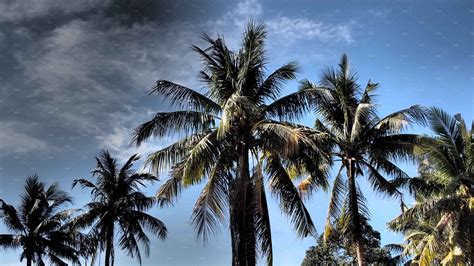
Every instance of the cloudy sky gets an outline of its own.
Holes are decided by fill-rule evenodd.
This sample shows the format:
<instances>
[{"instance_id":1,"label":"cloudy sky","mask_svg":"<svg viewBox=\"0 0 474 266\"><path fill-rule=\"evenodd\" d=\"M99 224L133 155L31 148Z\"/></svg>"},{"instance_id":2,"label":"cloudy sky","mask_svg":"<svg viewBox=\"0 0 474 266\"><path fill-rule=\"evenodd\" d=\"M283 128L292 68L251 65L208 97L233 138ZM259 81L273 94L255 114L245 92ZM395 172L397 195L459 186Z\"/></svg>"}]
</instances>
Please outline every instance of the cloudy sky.
<instances>
[{"instance_id":1,"label":"cloudy sky","mask_svg":"<svg viewBox=\"0 0 474 266\"><path fill-rule=\"evenodd\" d=\"M222 34L230 47L237 48L242 29L249 17L265 23L268 33L269 70L294 59L302 67L298 77L317 81L323 68L336 65L342 53L347 53L363 84L369 79L382 85L378 97L382 115L416 103L428 106L437 105L452 113L460 113L469 121L473 120L474 50L474 6L472 1L418 1L412 2L370 1L364 4L359 1L270 1L262 0L226 1L84 0L2 0L0 4L0 197L13 204L17 204L26 176L36 173L49 184L58 180L63 188L69 190L72 179L88 176L94 165L93 157L102 149L107 149L122 160L135 153L145 155L170 143L173 138L148 143L137 149L129 146L132 128L152 117L153 112L168 109L158 96L147 96L147 91L157 79L167 79L194 88L200 89L196 76L200 67L197 56L189 49L192 44L203 45L200 35L205 32L211 35ZM143 261L145 265L224 265L230 261L230 242L226 226L206 247L197 241L188 220L200 186L187 190L174 208L154 209L151 213L164 221L169 229L169 237L165 242L153 241L151 257ZM275 265L296 265L300 263L307 248L314 243L314 238L298 239L273 200L271 207ZM398 213L397 202L367 193L373 226L382 233L383 244L400 241L401 237L387 231L384 224ZM320 232L326 212L327 195L320 193L307 204ZM18 265L19 253L1 250L0 257L3 265ZM81 207L88 199L84 191L74 188L75 207ZM133 261L117 250L116 265L130 265ZM291 82L283 91L290 94L297 86ZM146 191L152 195L160 184L156 184ZM302 122L311 125L314 118L309 116ZM406 166L407 171L415 175L414 167ZM0 224L1 233L6 229Z\"/></svg>"}]
</instances>

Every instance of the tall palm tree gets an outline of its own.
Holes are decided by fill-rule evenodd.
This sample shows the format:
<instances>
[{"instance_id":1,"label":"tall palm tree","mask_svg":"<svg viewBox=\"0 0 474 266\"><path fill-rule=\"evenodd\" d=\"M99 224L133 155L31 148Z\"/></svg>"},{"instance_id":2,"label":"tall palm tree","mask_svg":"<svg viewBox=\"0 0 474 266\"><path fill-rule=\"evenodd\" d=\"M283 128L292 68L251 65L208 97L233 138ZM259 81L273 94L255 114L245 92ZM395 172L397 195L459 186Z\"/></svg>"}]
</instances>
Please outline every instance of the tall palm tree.
<instances>
[{"instance_id":1,"label":"tall palm tree","mask_svg":"<svg viewBox=\"0 0 474 266\"><path fill-rule=\"evenodd\" d=\"M29 266L34 262L38 265L45 265L45 259L48 259L51 265L67 265L65 261L70 261L75 263L79 263L80 254L78 250L79 245L77 235L67 224L72 215L72 210L61 210L66 204L71 203L71 197L65 192L59 188L57 183L46 188L44 183L39 180L38 176L34 175L27 178L24 188L24 193L21 197L21 203L18 210L13 206L8 204L2 199L0 199L0 211L1 217L5 225L14 233L12 234L0 234L0 246L7 248L23 248L20 260L26 259Z\"/></svg>"},{"instance_id":2,"label":"tall palm tree","mask_svg":"<svg viewBox=\"0 0 474 266\"><path fill-rule=\"evenodd\" d=\"M419 176L405 181L416 198L416 203L389 224L392 229L404 233L407 239L407 252L411 254L420 265L429 265L435 261L445 264L464 264L468 265L474 263L474 157L473 124L471 130L467 128L466 123L460 115L451 116L443 110L436 108L431 108L428 115L428 119L431 129L436 135L432 137L424 137L418 146L417 153L420 161Z\"/></svg>"},{"instance_id":3,"label":"tall palm tree","mask_svg":"<svg viewBox=\"0 0 474 266\"><path fill-rule=\"evenodd\" d=\"M359 265L365 265L364 245L362 227L362 221L368 218L369 212L366 206L366 201L358 184L357 177L365 176L375 191L401 198L401 194L394 181L385 177L389 176L394 179L408 177L394 162L398 159L410 159L412 155L413 145L417 142L418 136L409 134L401 134L401 130L414 121L424 122L424 110L416 105L381 118L377 114L374 99L374 92L379 85L369 81L362 91L358 84L356 75L351 72L347 56L343 55L339 64L339 69L335 70L330 68L323 72L319 87L307 80L301 82L302 89L319 88L312 99L314 110L318 117L314 125L315 136L319 138L319 142L324 143L334 160L341 162L333 183L324 233L326 239L337 219L343 222L344 236L349 238L356 250ZM300 186L303 191L310 191L315 185L311 180L304 180Z\"/></svg>"},{"instance_id":4,"label":"tall palm tree","mask_svg":"<svg viewBox=\"0 0 474 266\"><path fill-rule=\"evenodd\" d=\"M95 251L105 249L105 266L114 265L114 236L118 234L120 247L128 252L131 257L136 256L141 265L141 254L139 244L142 244L145 249L145 253L148 257L150 250L149 246L150 240L143 230L147 229L161 239L165 239L167 235L167 230L163 222L145 212L156 203L155 197L146 197L139 189L148 183L158 180L155 176L145 173L135 173L132 168L134 162L140 159L138 155L131 156L125 164L120 168L108 152L104 151L96 159L96 169L92 171L92 175L98 179L94 183L85 179L74 180L73 187L78 184L83 188L90 188L93 201L85 205L85 212L75 217L73 223L76 228L83 228L91 226L89 233L90 237L97 245Z\"/></svg>"},{"instance_id":5,"label":"tall palm tree","mask_svg":"<svg viewBox=\"0 0 474 266\"><path fill-rule=\"evenodd\" d=\"M205 49L193 46L194 50L200 55L203 65L200 78L206 89L204 94L166 80L159 80L150 93L160 95L172 105L184 111L160 112L152 119L137 128L133 140L137 145L154 136L160 138L178 133L185 136L173 144L149 155L147 162L153 172L164 172L172 167L170 177L157 193L162 204L173 202L182 189L208 179L196 203L191 218L199 237L206 241L209 235L215 233L229 212L233 265L255 265L258 248L266 258L268 264L272 264L271 231L264 185L264 173L269 179L268 184L273 195L279 198L282 210L289 216L299 236L307 236L315 231L313 223L286 169L288 165L296 165L300 157L315 157L314 143L308 135L309 129L284 121L300 118L308 108L308 99L313 89L302 90L278 99L284 81L294 79L297 68L293 62L284 65L269 75L264 75L266 59L264 48L266 33L263 25L250 22L244 34L240 49L236 52L229 50L223 38L213 39L206 35L202 37L211 46ZM321 170L315 161L305 167L315 173Z\"/></svg>"}]
</instances>

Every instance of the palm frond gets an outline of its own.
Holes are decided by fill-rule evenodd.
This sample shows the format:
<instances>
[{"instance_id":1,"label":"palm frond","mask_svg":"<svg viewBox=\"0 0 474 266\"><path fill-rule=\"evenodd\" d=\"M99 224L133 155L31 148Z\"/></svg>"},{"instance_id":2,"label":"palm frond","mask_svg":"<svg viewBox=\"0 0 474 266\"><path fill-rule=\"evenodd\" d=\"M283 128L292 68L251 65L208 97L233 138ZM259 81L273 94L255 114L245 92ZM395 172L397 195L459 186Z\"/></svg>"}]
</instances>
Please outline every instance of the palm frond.
<instances>
[{"instance_id":1,"label":"palm frond","mask_svg":"<svg viewBox=\"0 0 474 266\"><path fill-rule=\"evenodd\" d=\"M0 217L4 222L4 223L8 228L17 232L22 232L24 231L24 227L18 215L17 211L14 206L10 205L8 205L4 200L0 199L1 206L0 207Z\"/></svg>"},{"instance_id":2,"label":"palm frond","mask_svg":"<svg viewBox=\"0 0 474 266\"><path fill-rule=\"evenodd\" d=\"M323 236L323 241L326 243L331 233L332 229L332 224L336 219L340 218L343 205L343 198L341 198L346 190L347 190L345 182L342 178L341 173L343 169L343 166L341 166L334 180L331 192L325 226Z\"/></svg>"},{"instance_id":3,"label":"palm frond","mask_svg":"<svg viewBox=\"0 0 474 266\"><path fill-rule=\"evenodd\" d=\"M256 124L252 130L257 135L263 150L272 151L285 157L289 157L298 154L301 147L315 147L315 144L309 134L309 129L288 123L272 121L262 121Z\"/></svg>"},{"instance_id":4,"label":"palm frond","mask_svg":"<svg viewBox=\"0 0 474 266\"><path fill-rule=\"evenodd\" d=\"M293 61L282 66L269 75L263 82L261 86L259 87L258 91L258 95L261 100L262 104L264 99L269 99L275 100L280 95L281 91L281 87L286 81L296 79L296 73L298 70L297 64Z\"/></svg>"},{"instance_id":5,"label":"palm frond","mask_svg":"<svg viewBox=\"0 0 474 266\"><path fill-rule=\"evenodd\" d=\"M205 243L208 240L209 236L217 232L220 223L224 222L225 214L225 207L227 206L228 198L228 183L230 179L230 172L228 159L226 155L222 155L217 162L209 176L209 180L203 189L193 209L191 221L195 226L198 237L202 238Z\"/></svg>"},{"instance_id":6,"label":"palm frond","mask_svg":"<svg viewBox=\"0 0 474 266\"><path fill-rule=\"evenodd\" d=\"M256 214L255 221L256 234L260 245L260 250L262 254L266 257L266 261L267 265L273 265L273 257L272 240L271 233L270 220L265 192L263 177L262 166L260 162L256 165L252 179L255 180L255 203L256 209L255 216Z\"/></svg>"},{"instance_id":7,"label":"palm frond","mask_svg":"<svg viewBox=\"0 0 474 266\"><path fill-rule=\"evenodd\" d=\"M7 234L0 234L0 246L4 248L16 248L20 247L21 243L21 238L23 238L19 235Z\"/></svg>"},{"instance_id":8,"label":"palm frond","mask_svg":"<svg viewBox=\"0 0 474 266\"><path fill-rule=\"evenodd\" d=\"M195 111L176 111L174 112L163 112L157 113L153 119L143 124L136 128L133 134L132 143L139 145L144 141L151 137L151 136L162 137L175 133L183 133L186 135L208 130L214 127L215 123L213 115Z\"/></svg>"},{"instance_id":9,"label":"palm frond","mask_svg":"<svg viewBox=\"0 0 474 266\"><path fill-rule=\"evenodd\" d=\"M300 86L300 89L296 92L290 94L278 99L266 106L264 112L269 117L276 117L282 121L287 120L291 121L302 118L304 114L310 110L315 104L314 99L318 97L326 97L327 91L326 89L317 87L313 87L313 85L308 85L306 86Z\"/></svg>"},{"instance_id":10,"label":"palm frond","mask_svg":"<svg viewBox=\"0 0 474 266\"><path fill-rule=\"evenodd\" d=\"M184 138L160 150L150 154L145 161L145 165L150 167L151 172L158 174L168 170L181 161L188 153L190 149L200 141L203 137L207 136L210 132L206 131L204 132L200 132Z\"/></svg>"},{"instance_id":11,"label":"palm frond","mask_svg":"<svg viewBox=\"0 0 474 266\"><path fill-rule=\"evenodd\" d=\"M309 213L300 197L297 189L292 182L286 171L281 164L279 158L271 155L266 159L266 169L265 169L269 176L269 184L271 192L280 200L280 206L284 212L290 217L291 221L294 225L298 236L303 237L315 234L315 228Z\"/></svg>"},{"instance_id":12,"label":"palm frond","mask_svg":"<svg viewBox=\"0 0 474 266\"><path fill-rule=\"evenodd\" d=\"M373 130L374 129L384 132L394 133L398 133L405 128L413 123L417 123L421 125L426 125L426 108L419 105L413 105L408 108L392 113L381 119L373 126Z\"/></svg>"},{"instance_id":13,"label":"palm frond","mask_svg":"<svg viewBox=\"0 0 474 266\"><path fill-rule=\"evenodd\" d=\"M176 106L181 109L187 109L187 107L191 107L193 111L204 112L208 112L217 115L221 109L219 105L207 97L193 90L166 80L158 80L155 85L149 92L151 94L158 94L162 96L172 104L172 106Z\"/></svg>"}]
</instances>

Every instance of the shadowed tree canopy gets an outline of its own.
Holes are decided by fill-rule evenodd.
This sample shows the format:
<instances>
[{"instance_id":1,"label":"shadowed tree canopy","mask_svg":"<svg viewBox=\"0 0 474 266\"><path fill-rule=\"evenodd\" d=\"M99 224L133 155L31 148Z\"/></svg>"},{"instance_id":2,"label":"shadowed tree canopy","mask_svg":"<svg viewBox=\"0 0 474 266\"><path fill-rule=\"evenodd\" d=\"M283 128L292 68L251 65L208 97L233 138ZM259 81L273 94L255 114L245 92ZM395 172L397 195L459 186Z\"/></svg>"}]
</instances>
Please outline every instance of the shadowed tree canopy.
<instances>
[{"instance_id":1,"label":"shadowed tree canopy","mask_svg":"<svg viewBox=\"0 0 474 266\"><path fill-rule=\"evenodd\" d=\"M29 266L33 263L37 265L67 265L67 262L79 263L80 252L79 251L80 239L80 234L74 231L67 224L72 214L73 210L63 210L64 206L71 203L71 198L66 192L60 189L57 183L47 187L39 180L38 176L34 175L27 178L21 198L21 202L18 209L11 205L0 199L0 217L8 229L14 233L10 234L0 234L0 246L7 248L22 248L20 260L26 259Z\"/></svg>"},{"instance_id":2,"label":"shadowed tree canopy","mask_svg":"<svg viewBox=\"0 0 474 266\"><path fill-rule=\"evenodd\" d=\"M336 265L349 264L355 264L357 257L356 252L349 239L345 238L342 234L341 227L343 224L339 223L331 233L325 242L322 235L318 236L317 245L309 248L301 265L306 266L332 264ZM391 265L395 265L395 261L391 257L389 251L380 246L380 233L371 227L365 219L363 222L363 238L366 245L366 261L368 264Z\"/></svg>"},{"instance_id":3,"label":"shadowed tree canopy","mask_svg":"<svg viewBox=\"0 0 474 266\"><path fill-rule=\"evenodd\" d=\"M314 140L309 137L310 129L290 122L302 117L309 107L309 99L315 88L306 88L280 98L282 86L286 81L294 79L297 66L294 62L287 63L268 75L265 66L267 60L264 48L266 33L263 25L250 22L242 38L240 49L236 51L230 50L221 36L215 39L203 34L203 39L210 45L205 48L192 46L202 59L203 67L199 76L205 88L204 93L164 80L159 80L149 94L159 94L179 111L158 112L153 119L136 128L133 140L137 145L152 137L162 138L176 134L184 137L169 146L149 155L147 162L153 172L164 173L171 168L170 177L160 189L157 195L162 204L173 202L182 189L206 180L206 184L195 204L191 219L199 236L205 240L219 229L219 225L229 214L233 260L233 265L254 265L259 250L269 264L273 264L271 233L265 189L266 184L274 196L279 200L282 211L288 215L298 235L303 237L315 233L314 225L291 179L290 168L303 172L300 158L311 158L303 170L315 176L324 176L322 164L325 160L320 156Z\"/></svg>"},{"instance_id":4,"label":"shadowed tree canopy","mask_svg":"<svg viewBox=\"0 0 474 266\"><path fill-rule=\"evenodd\" d=\"M155 236L161 239L165 239L167 235L167 230L163 222L145 212L157 203L155 197L147 197L139 190L151 182L159 180L155 176L145 173L139 173L132 171L133 163L140 158L136 155L131 156L125 164L119 168L116 161L108 152L104 151L96 159L96 169L92 171L92 175L96 178L95 183L85 179L74 180L73 187L77 185L91 190L92 202L85 205L83 213L75 217L72 222L75 228L90 228L89 234L93 246L86 249L94 262L97 252L105 250L105 266L114 265L114 246L115 236L117 236L120 247L132 257L136 257L141 265L141 259L140 244L144 248L146 256L150 254L150 240L144 230L148 230Z\"/></svg>"},{"instance_id":5,"label":"shadowed tree canopy","mask_svg":"<svg viewBox=\"0 0 474 266\"><path fill-rule=\"evenodd\" d=\"M417 147L417 156L419 160L419 177L404 180L403 184L407 186L416 199L416 203L398 217L388 224L391 229L405 234L406 242L403 246L403 255L413 258L411 262L423 265L431 265L436 262L446 265L469 265L474 263L474 152L473 132L474 122L469 131L464 120L459 114L452 116L438 108L431 108L428 115L429 124L435 135L431 137L425 136Z\"/></svg>"}]
</instances>

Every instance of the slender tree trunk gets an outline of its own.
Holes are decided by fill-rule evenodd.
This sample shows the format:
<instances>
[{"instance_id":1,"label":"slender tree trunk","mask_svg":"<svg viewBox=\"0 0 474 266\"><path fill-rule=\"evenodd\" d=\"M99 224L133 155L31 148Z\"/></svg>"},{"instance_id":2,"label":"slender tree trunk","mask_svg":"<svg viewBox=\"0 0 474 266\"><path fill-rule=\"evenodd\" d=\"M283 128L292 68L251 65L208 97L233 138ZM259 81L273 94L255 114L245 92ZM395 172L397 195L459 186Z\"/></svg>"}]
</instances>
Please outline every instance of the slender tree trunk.
<instances>
[{"instance_id":1,"label":"slender tree trunk","mask_svg":"<svg viewBox=\"0 0 474 266\"><path fill-rule=\"evenodd\" d=\"M232 265L245 266L256 265L254 225L252 208L253 204L252 195L252 186L249 171L249 163L248 150L244 143L239 148L239 158L237 168L237 174L231 189L230 208L230 226L232 245Z\"/></svg>"},{"instance_id":2,"label":"slender tree trunk","mask_svg":"<svg viewBox=\"0 0 474 266\"><path fill-rule=\"evenodd\" d=\"M113 264L113 259L111 263L111 261L113 244L113 234L114 236L113 227L113 222L109 227L107 231L106 247L105 254L105 266L112 266Z\"/></svg>"},{"instance_id":3,"label":"slender tree trunk","mask_svg":"<svg viewBox=\"0 0 474 266\"><path fill-rule=\"evenodd\" d=\"M359 266L366 266L364 247L365 249L364 244L362 240L362 231L361 222L359 210L357 194L358 194L355 177L356 177L356 171L355 162L353 159L349 159L348 170L349 181L350 197L350 207L353 214L353 241L356 250L357 260Z\"/></svg>"},{"instance_id":4,"label":"slender tree trunk","mask_svg":"<svg viewBox=\"0 0 474 266\"><path fill-rule=\"evenodd\" d=\"M31 258L28 257L27 260L27 266L32 266L32 262Z\"/></svg>"}]
</instances>

